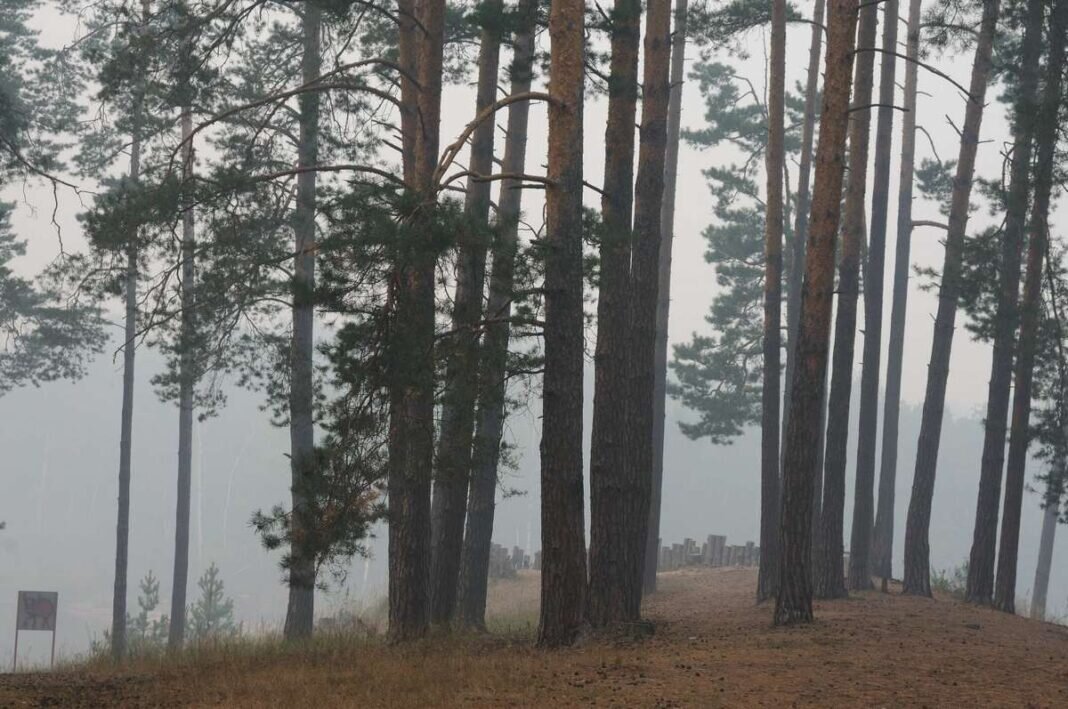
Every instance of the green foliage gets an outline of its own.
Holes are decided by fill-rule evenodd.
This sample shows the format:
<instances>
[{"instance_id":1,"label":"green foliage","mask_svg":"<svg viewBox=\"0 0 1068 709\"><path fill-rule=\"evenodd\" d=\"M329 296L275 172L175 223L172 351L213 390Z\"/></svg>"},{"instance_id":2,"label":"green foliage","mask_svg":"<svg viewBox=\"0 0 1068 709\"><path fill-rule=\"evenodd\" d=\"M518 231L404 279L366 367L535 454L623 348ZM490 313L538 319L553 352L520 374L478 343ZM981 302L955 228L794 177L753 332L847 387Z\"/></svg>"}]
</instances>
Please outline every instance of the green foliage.
<instances>
[{"instance_id":1,"label":"green foliage","mask_svg":"<svg viewBox=\"0 0 1068 709\"><path fill-rule=\"evenodd\" d=\"M691 7L688 14L688 36L693 43L705 49L728 52L744 58L748 56L744 39L752 30L770 25L772 4L771 0L727 0L719 3L701 3ZM801 15L794 4L787 2L787 20L791 21L799 19Z\"/></svg>"},{"instance_id":2,"label":"green foliage","mask_svg":"<svg viewBox=\"0 0 1068 709\"><path fill-rule=\"evenodd\" d=\"M151 570L139 582L140 590L137 601L139 610L136 616L126 615L126 632L128 647L128 652L131 657L139 657L155 655L163 652L167 646L169 627L169 616L158 613L159 603L159 582ZM110 657L110 629L104 631L101 639L91 641L91 654L98 657Z\"/></svg>"},{"instance_id":3,"label":"green foliage","mask_svg":"<svg viewBox=\"0 0 1068 709\"><path fill-rule=\"evenodd\" d=\"M968 572L968 563L966 559L962 564L950 570L937 570L932 567L930 577L931 589L936 592L949 595L959 600L964 600L966 595Z\"/></svg>"},{"instance_id":4,"label":"green foliage","mask_svg":"<svg viewBox=\"0 0 1068 709\"><path fill-rule=\"evenodd\" d=\"M717 292L706 318L710 334L694 333L690 341L675 346L671 368L676 380L668 383L668 393L698 415L696 423L680 422L680 429L690 438L708 438L714 443L726 444L759 418L762 374L764 235L763 169L768 127L762 95L748 79L738 76L731 67L723 63L701 62L692 72L706 100L706 125L702 129L684 132L685 139L697 147L729 147L742 158L741 162L704 170L713 199L714 222L703 231L707 243L706 260L716 267ZM796 94L788 95L789 128L784 139L788 158L799 152L803 102ZM786 243L790 243L790 218L785 219Z\"/></svg>"},{"instance_id":5,"label":"green foliage","mask_svg":"<svg viewBox=\"0 0 1068 709\"><path fill-rule=\"evenodd\" d=\"M170 619L165 615L154 617L159 606L159 581L150 570L139 584L140 592L137 600L139 611L136 616L127 618L127 636L131 654L136 654L163 648L167 640Z\"/></svg>"},{"instance_id":6,"label":"green foliage","mask_svg":"<svg viewBox=\"0 0 1068 709\"><path fill-rule=\"evenodd\" d=\"M10 205L0 203L0 394L26 384L34 385L60 379L76 379L83 375L88 360L101 350L106 340L102 327L103 323L100 312L93 304L65 298L53 273L47 272L38 277L33 284L12 272L11 261L23 253L25 244L15 239L9 227Z\"/></svg>"},{"instance_id":7,"label":"green foliage","mask_svg":"<svg viewBox=\"0 0 1068 709\"><path fill-rule=\"evenodd\" d=\"M234 604L232 598L225 596L224 583L220 577L218 568L213 561L198 581L200 598L189 607L189 623L188 627L190 640L195 643L223 639L237 635L241 631L234 619Z\"/></svg>"}]
</instances>

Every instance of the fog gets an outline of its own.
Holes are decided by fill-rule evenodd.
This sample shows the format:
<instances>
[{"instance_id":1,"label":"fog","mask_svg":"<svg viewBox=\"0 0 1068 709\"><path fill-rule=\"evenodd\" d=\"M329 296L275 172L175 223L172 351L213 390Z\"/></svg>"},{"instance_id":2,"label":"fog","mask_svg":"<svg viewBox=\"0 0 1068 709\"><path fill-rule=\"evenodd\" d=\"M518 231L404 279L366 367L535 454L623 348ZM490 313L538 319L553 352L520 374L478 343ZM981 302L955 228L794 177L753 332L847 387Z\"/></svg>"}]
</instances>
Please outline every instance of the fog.
<instances>
[{"instance_id":1,"label":"fog","mask_svg":"<svg viewBox=\"0 0 1068 709\"><path fill-rule=\"evenodd\" d=\"M81 381L20 390L0 398L0 448L4 453L0 501L0 517L8 526L0 535L0 642L12 638L17 590L59 591L57 655L69 657L82 652L109 627L114 560L121 366L113 358L115 341ZM278 554L263 550L248 523L252 512L288 499L288 431L272 426L260 395L230 386L228 406L195 429L189 597L197 596L193 582L212 561L219 565L238 618L249 630L279 627L286 607ZM729 447L685 439L676 424L690 415L669 401L661 535L666 543L724 533L734 543L757 539L759 511L759 434L751 430ZM169 599L174 527L177 408L158 401L148 380L163 367L159 354L143 348L138 355L132 482L129 604L134 611L138 580L151 569L161 581L160 598ZM969 341L963 327L957 330L931 527L932 564L949 569L966 560L971 540L983 431L975 411L985 402L990 350ZM704 262L701 230L712 217L701 169L732 158L729 151L698 152L684 147L681 157L670 336L677 343L705 327L704 314L715 292L714 268ZM896 510L895 575L901 574L901 554L930 340L934 299L914 286L910 294ZM508 435L518 448L519 469L503 483L525 493L499 502L494 541L535 551L540 545L538 479L539 402L509 422ZM57 214L61 235L51 223L52 192L33 183L9 186L4 198L19 201L14 221L15 233L30 240L30 253L18 266L29 275L57 254L60 238L70 250L82 246L75 216L82 207L75 195L60 192ZM354 559L346 579L319 595L316 612L325 616L344 603L371 605L384 593L386 548L381 528L370 559ZM1038 495L1027 494L1021 535L1018 594L1029 597L1041 522ZM985 124L977 171L986 177L1000 172L1002 144L1008 134L1001 105L993 105ZM961 115L963 100L925 73L920 84L923 116ZM606 103L598 98L587 112L587 180L598 183ZM447 90L442 136L456 135L469 118L474 92L467 86ZM1062 543L1055 551L1050 589L1051 613L1058 614L1068 605L1068 553ZM943 251L937 234L916 231L912 260L923 265L940 265ZM809 30L790 30L788 85L802 76ZM24 633L19 654L29 663L48 657L47 634ZM683 127L700 127L704 102L690 84L684 91ZM958 136L948 124L926 125L945 159L954 152ZM532 109L530 155L545 154L543 107ZM758 31L749 39L751 77L761 78L763 38ZM72 35L71 26L48 23L45 38L59 44ZM852 513L852 462L847 477L846 530ZM937 217L937 205L917 204L917 219ZM943 68L962 81L970 67L960 62ZM587 371L587 410L591 402L592 372ZM0 663L11 661L10 646L0 650ZM526 205L527 214L540 215L540 204ZM977 213L972 232L989 218ZM921 139L921 156L931 148Z\"/></svg>"}]
</instances>

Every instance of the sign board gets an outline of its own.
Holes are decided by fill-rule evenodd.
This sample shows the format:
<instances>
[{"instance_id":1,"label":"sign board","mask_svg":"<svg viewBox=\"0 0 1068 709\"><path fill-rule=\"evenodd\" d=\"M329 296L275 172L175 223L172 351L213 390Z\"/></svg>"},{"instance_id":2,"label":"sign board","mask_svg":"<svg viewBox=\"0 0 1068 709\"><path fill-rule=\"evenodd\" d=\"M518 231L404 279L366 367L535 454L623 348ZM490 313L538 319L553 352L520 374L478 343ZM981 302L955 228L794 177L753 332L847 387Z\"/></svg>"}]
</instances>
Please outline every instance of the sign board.
<instances>
[{"instance_id":1,"label":"sign board","mask_svg":"<svg viewBox=\"0 0 1068 709\"><path fill-rule=\"evenodd\" d=\"M13 671L17 669L18 639L19 631L46 631L52 633L51 661L54 665L54 658L58 596L58 592L36 591L18 591L17 616L13 665Z\"/></svg>"},{"instance_id":2,"label":"sign board","mask_svg":"<svg viewBox=\"0 0 1068 709\"><path fill-rule=\"evenodd\" d=\"M17 630L40 631L55 631L58 600L58 592L18 591L18 602Z\"/></svg>"}]
</instances>

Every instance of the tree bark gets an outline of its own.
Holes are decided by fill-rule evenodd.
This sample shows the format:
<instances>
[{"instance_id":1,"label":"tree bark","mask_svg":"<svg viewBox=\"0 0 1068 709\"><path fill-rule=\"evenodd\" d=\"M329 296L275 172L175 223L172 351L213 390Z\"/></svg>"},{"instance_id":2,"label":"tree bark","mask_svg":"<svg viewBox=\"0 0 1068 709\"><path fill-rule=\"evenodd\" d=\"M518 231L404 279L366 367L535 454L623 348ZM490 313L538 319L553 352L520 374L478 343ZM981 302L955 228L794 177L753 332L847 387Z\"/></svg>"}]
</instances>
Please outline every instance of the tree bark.
<instances>
[{"instance_id":1,"label":"tree bark","mask_svg":"<svg viewBox=\"0 0 1068 709\"><path fill-rule=\"evenodd\" d=\"M973 539L969 560L966 598L973 603L989 604L993 598L994 570L998 525L998 516L1005 451L1007 421L1018 316L1022 244L1030 191L1031 158L1037 100L1038 67L1041 49L1045 4L1039 0L1029 0L1027 4L1015 102L1013 109L1013 143L1010 184L1006 200L1005 226L1001 239L998 298L995 317L995 330L984 429L984 437Z\"/></svg>"},{"instance_id":2,"label":"tree bark","mask_svg":"<svg viewBox=\"0 0 1068 709\"><path fill-rule=\"evenodd\" d=\"M1035 574L1034 589L1031 604L1030 617L1035 620L1044 621L1045 617L1050 573L1058 518L1059 506L1055 504L1048 504L1044 511L1038 558Z\"/></svg>"},{"instance_id":3,"label":"tree bark","mask_svg":"<svg viewBox=\"0 0 1068 709\"><path fill-rule=\"evenodd\" d=\"M892 559L902 373L912 230L912 208L915 167L915 147L919 46L922 0L910 0L907 34L903 109L901 154L898 189L897 226L893 288L888 348L878 502L874 532L872 557L873 571L882 578L884 592L892 573Z\"/></svg>"},{"instance_id":4,"label":"tree bark","mask_svg":"<svg viewBox=\"0 0 1068 709\"><path fill-rule=\"evenodd\" d=\"M294 271L292 281L292 322L290 402L290 427L292 486L291 545L289 575L289 596L284 631L286 639L292 640L310 637L313 631L316 564L314 552L308 545L309 531L314 524L309 506L316 474L314 424L314 307L316 228L316 171L310 170L297 176L297 200L293 223L295 242ZM318 165L319 92L308 92L299 97L299 129L298 166L306 168ZM307 85L321 75L321 9L312 2L304 7L303 30L302 82Z\"/></svg>"},{"instance_id":5,"label":"tree bark","mask_svg":"<svg viewBox=\"0 0 1068 709\"><path fill-rule=\"evenodd\" d=\"M967 223L975 160L984 108L993 46L999 11L999 0L985 0L971 77L956 172L953 182L945 256L936 317L913 484L906 525L904 593L914 595L930 596L929 526L949 367L962 267L962 251Z\"/></svg>"},{"instance_id":6,"label":"tree bark","mask_svg":"<svg viewBox=\"0 0 1068 709\"><path fill-rule=\"evenodd\" d=\"M1027 262L1020 312L1020 328L1015 370L1011 426L1005 483L1005 493L994 595L994 607L1005 612L1014 613L1020 525L1030 430L1031 397L1035 358L1042 309L1041 294L1044 260L1048 246L1048 220L1059 127L1058 112L1062 97L1062 84L1065 65L1065 42L1068 29L1068 0L1056 0L1053 6L1048 43L1049 50L1043 97L1036 128L1037 161L1035 169L1034 196L1029 227Z\"/></svg>"},{"instance_id":7,"label":"tree bark","mask_svg":"<svg viewBox=\"0 0 1068 709\"><path fill-rule=\"evenodd\" d=\"M184 642L188 575L189 537L194 395L196 376L193 352L195 325L195 226L192 202L187 199L182 221L181 264L181 328L179 336L179 424L177 494L174 565L168 643L172 649L180 648ZM186 190L191 190L193 176L192 121L191 108L186 107L181 115L183 180Z\"/></svg>"},{"instance_id":8,"label":"tree bark","mask_svg":"<svg viewBox=\"0 0 1068 709\"><path fill-rule=\"evenodd\" d=\"M581 628L586 587L586 555L584 534L582 419L583 382L582 161L585 46L584 3L579 0L553 0L548 24L551 41L548 171L549 182L546 192L546 244L543 406L543 433L541 443L541 497L542 549L541 598L538 644L550 647L572 644Z\"/></svg>"},{"instance_id":9,"label":"tree bark","mask_svg":"<svg viewBox=\"0 0 1068 709\"><path fill-rule=\"evenodd\" d=\"M594 394L590 466L590 523L589 582L586 613L589 621L595 628L626 617L626 590L621 582L627 561L627 540L621 535L628 507L622 491L626 483L633 432L627 426L628 393L626 363L631 337L627 309L631 285L632 219L636 104L638 93L638 68L641 4L640 0L617 0L613 8L608 113L605 137L605 165L603 191Z\"/></svg>"},{"instance_id":10,"label":"tree bark","mask_svg":"<svg viewBox=\"0 0 1068 709\"><path fill-rule=\"evenodd\" d=\"M761 557L756 594L758 603L771 598L777 591L775 570L778 557L775 540L778 534L780 508L780 453L781 337L783 210L784 130L786 11L786 0L773 0L772 5L767 109L768 113L768 142L765 154L766 189L764 291L764 313L762 347L763 372L761 416L761 510L760 533Z\"/></svg>"},{"instance_id":11,"label":"tree bark","mask_svg":"<svg viewBox=\"0 0 1068 709\"><path fill-rule=\"evenodd\" d=\"M427 632L429 617L430 525L430 490L434 435L434 296L436 254L428 234L436 200L433 178L438 158L443 46L444 0L401 0L400 60L404 67L416 67L417 84L402 77L402 128L415 136L405 135L403 148L411 153L404 167L407 185L418 204L402 226L402 236L407 242L393 271L391 299L392 303L389 363L390 412L388 493L389 506L389 634L394 641L405 641L421 637ZM405 18L414 17L415 30Z\"/></svg>"},{"instance_id":12,"label":"tree bark","mask_svg":"<svg viewBox=\"0 0 1068 709\"><path fill-rule=\"evenodd\" d=\"M494 247L487 308L488 317L481 353L477 420L472 457L472 468L460 580L460 602L461 622L468 628L484 629L487 587L501 441L505 416L508 348L515 262L518 246L518 229L523 191L518 180L502 180L498 202L498 238ZM511 70L511 96L529 92L532 80L536 0L522 0L519 9L521 23L514 40L514 52ZM509 174L523 174L525 166L529 102L521 101L509 105L502 171Z\"/></svg>"},{"instance_id":13,"label":"tree bark","mask_svg":"<svg viewBox=\"0 0 1068 709\"><path fill-rule=\"evenodd\" d=\"M792 349L797 335L800 312L801 289L804 269L805 247L809 227L810 189L813 147L815 134L820 60L822 47L825 0L815 0L807 75L798 182L796 219L792 245L789 250L790 262L787 274L787 336L786 359L783 393L782 436L784 440L788 425L791 406L790 384L796 364ZM814 489L812 528L814 554L817 545L822 495L822 463ZM771 562L768 571L773 577L777 574L777 562ZM777 535L770 541L773 545L777 543ZM762 544L762 565L765 552Z\"/></svg>"},{"instance_id":14,"label":"tree bark","mask_svg":"<svg viewBox=\"0 0 1068 709\"><path fill-rule=\"evenodd\" d=\"M632 455L626 470L627 479L621 493L625 507L621 536L625 544L621 582L624 589L624 615L617 620L634 621L639 620L642 594L642 575L649 516L654 458L654 407L659 271L662 242L661 223L664 197L668 118L671 89L669 74L671 43L671 0L648 0L644 46L643 97L634 211L634 244L632 264L632 288L629 300L629 317L632 334L627 360L630 399L628 428L631 432Z\"/></svg>"},{"instance_id":15,"label":"tree bark","mask_svg":"<svg viewBox=\"0 0 1068 709\"><path fill-rule=\"evenodd\" d=\"M793 350L798 364L790 383L792 410L785 442L780 535L780 577L774 620L777 625L812 621L811 517L820 423L820 410L825 388L834 282L834 254L840 216L846 136L849 122L849 102L858 4L857 0L829 0L828 5L828 39L820 132L815 163L815 176L810 228L807 241L797 340Z\"/></svg>"},{"instance_id":16,"label":"tree bark","mask_svg":"<svg viewBox=\"0 0 1068 709\"><path fill-rule=\"evenodd\" d=\"M446 383L432 502L431 623L450 624L455 614L471 463L479 364L479 341L485 279L491 183L477 177L489 175L493 169L495 120L485 120L473 131L468 169L475 174L468 177L465 198L465 211L468 232L463 235L459 250L452 323L455 341L446 369ZM476 116L496 101L500 50L500 31L494 19L481 33L476 111ZM491 16L498 17L503 10L503 0L487 0L485 7Z\"/></svg>"},{"instance_id":17,"label":"tree bark","mask_svg":"<svg viewBox=\"0 0 1068 709\"><path fill-rule=\"evenodd\" d=\"M120 448L115 568L113 595L113 612L111 634L111 651L113 659L122 660L127 652L126 622L131 472L135 363L137 327L137 299L139 250L138 245L139 234L136 226L132 229L126 249L127 264L124 279L124 295L125 311L123 355L123 385L120 421ZM132 186L139 185L141 162L141 130L143 122L144 92L142 86L135 95L132 110L132 133L128 179ZM150 13L150 0L142 0L142 23L147 25Z\"/></svg>"},{"instance_id":18,"label":"tree bark","mask_svg":"<svg viewBox=\"0 0 1068 709\"><path fill-rule=\"evenodd\" d=\"M880 92L875 144L874 179L872 190L872 215L866 265L864 271L864 316L863 361L860 398L856 487L851 539L850 570L851 587L860 590L871 588L873 565L872 545L875 516L874 486L878 428L878 415L886 244L896 72L896 58L890 52L897 52L899 13L898 0L887 0L885 10L880 67Z\"/></svg>"},{"instance_id":19,"label":"tree bark","mask_svg":"<svg viewBox=\"0 0 1068 709\"><path fill-rule=\"evenodd\" d=\"M653 462L649 520L645 553L643 561L643 594L654 593L657 588L657 562L660 549L660 522L664 465L665 420L672 251L675 211L678 158L680 141L682 88L684 82L688 0L675 0L675 21L672 40L670 78L671 91L668 105L667 136L664 182L664 195L660 226L662 239L659 260L656 330L656 347L654 367L653 422Z\"/></svg>"},{"instance_id":20,"label":"tree bark","mask_svg":"<svg viewBox=\"0 0 1068 709\"><path fill-rule=\"evenodd\" d=\"M827 408L835 413L827 422L821 519L820 559L814 579L816 595L822 598L834 598L846 596L843 574L844 558L843 553L846 452L848 442L861 252L865 236L865 202L870 132L871 105L874 81L874 51L860 51L856 61L849 138L849 164L838 272L838 292L830 391ZM878 9L877 5L866 5L860 11L857 45L860 50L874 47L877 35ZM855 550L851 549L850 568L852 573Z\"/></svg>"}]
</instances>

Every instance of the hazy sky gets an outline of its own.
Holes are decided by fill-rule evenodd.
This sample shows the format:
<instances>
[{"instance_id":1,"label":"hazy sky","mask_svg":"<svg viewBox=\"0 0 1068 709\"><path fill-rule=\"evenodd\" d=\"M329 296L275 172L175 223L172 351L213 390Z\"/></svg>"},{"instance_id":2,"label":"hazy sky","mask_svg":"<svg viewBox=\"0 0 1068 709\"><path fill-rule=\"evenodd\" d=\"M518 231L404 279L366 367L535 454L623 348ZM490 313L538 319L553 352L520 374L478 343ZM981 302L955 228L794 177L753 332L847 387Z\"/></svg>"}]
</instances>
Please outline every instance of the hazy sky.
<instances>
[{"instance_id":1,"label":"hazy sky","mask_svg":"<svg viewBox=\"0 0 1068 709\"><path fill-rule=\"evenodd\" d=\"M109 623L121 368L106 355L95 364L88 381L19 392L0 400L0 446L11 453L12 471L4 471L4 518L10 523L0 542L0 664L17 588L58 588L61 592L61 650L79 651ZM262 552L246 523L252 510L286 499L288 472L286 433L269 426L256 395L237 392L221 415L196 428L192 577L216 559L238 602L238 613L249 625L277 622L284 608L275 557ZM751 437L732 447L715 450L706 442L688 442L678 435L675 421L687 414L670 407L664 531L665 541L722 532L739 541L756 538L759 494L758 459ZM156 401L147 383L160 357L147 353L140 357L135 434L133 524L130 577L132 610L137 579L152 568L160 579L164 606L169 598L177 411ZM696 151L685 144L680 153L670 336L676 343L707 327L703 318L716 291L713 267L705 263L702 230L711 220L712 204L701 170L733 159L729 150ZM955 422L949 417L936 499L935 532L954 540L932 545L936 566L953 565L966 555L974 507L974 488L981 435L977 421ZM507 483L529 493L500 504L495 541L538 548L537 441L540 434L536 412L510 420L511 436L521 444L520 472ZM5 198L20 201L13 221L19 234L30 241L31 254L18 265L28 275L57 254L59 239L51 223L52 190L32 184L8 186ZM990 348L972 343L959 327L947 394L952 415L978 418L985 401ZM944 116L960 123L964 108L962 95L943 81L921 69L919 115L943 160L956 158L957 135ZM913 285L910 296L903 397L912 406L922 402L935 299ZM984 177L998 174L1007 130L1001 105L991 102L984 124L977 169ZM606 103L597 97L586 106L586 180L601 183ZM447 87L441 137L446 144L471 119L475 93L471 87ZM382 586L385 549L379 542L374 563L354 562L348 590L358 595ZM794 26L788 34L788 85L804 78L810 33L806 26ZM83 246L75 216L83 208L73 193L60 191L58 216L65 246L73 250ZM943 256L940 232L916 230L912 250L914 264L940 267ZM903 520L913 464L914 434L903 424L897 515ZM535 173L545 161L545 106L533 104L528 166ZM1030 545L1037 534L1036 497L1028 495L1021 563L1021 589L1030 588ZM764 34L757 30L744 39L752 56L738 70L763 86ZM683 127L700 128L704 122L704 102L691 83L684 88ZM74 35L73 23L51 19L41 24L49 43L65 43ZM970 56L934 63L966 85ZM541 224L537 191L526 191L528 222ZM915 218L938 218L937 205L916 202ZM1060 576L1051 590L1052 605L1060 606L1068 581ZM319 610L327 613L345 598L339 592L322 598ZM890 221L887 254L888 274L893 266L895 224ZM930 144L920 137L918 156L930 156ZM973 217L973 229L989 219L983 210ZM586 202L596 207L599 195L589 191ZM41 653L39 641L30 639L29 651ZM892 170L891 195L896 193L897 169ZM695 62L697 51L689 50L688 66ZM889 276L885 318L890 309ZM900 137L895 126L895 159Z\"/></svg>"}]
</instances>

